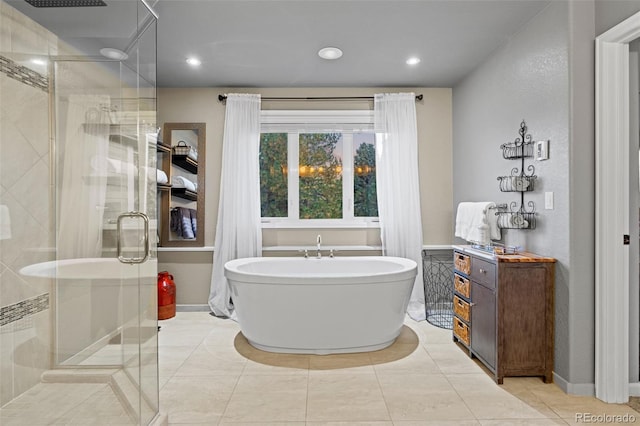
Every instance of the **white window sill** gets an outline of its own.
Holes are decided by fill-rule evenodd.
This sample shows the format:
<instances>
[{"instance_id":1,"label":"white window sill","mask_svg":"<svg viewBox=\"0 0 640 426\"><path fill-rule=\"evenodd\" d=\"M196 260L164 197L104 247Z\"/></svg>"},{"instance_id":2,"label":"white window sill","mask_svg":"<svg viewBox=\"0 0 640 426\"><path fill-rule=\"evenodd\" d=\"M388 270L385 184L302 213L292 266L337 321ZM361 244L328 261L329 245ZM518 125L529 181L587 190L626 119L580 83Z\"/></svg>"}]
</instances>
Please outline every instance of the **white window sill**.
<instances>
[{"instance_id":1,"label":"white window sill","mask_svg":"<svg viewBox=\"0 0 640 426\"><path fill-rule=\"evenodd\" d=\"M337 256L340 252L355 251L382 251L382 246L369 246L365 245L359 246L355 245L351 246L345 245L323 245L321 248L323 256L327 256L330 250L334 250ZM311 255L315 254L316 246L309 245L309 246L300 245L292 246L266 246L262 248L262 252L274 252L295 251L308 250L310 256Z\"/></svg>"},{"instance_id":2,"label":"white window sill","mask_svg":"<svg viewBox=\"0 0 640 426\"><path fill-rule=\"evenodd\" d=\"M315 220L293 221L282 221L274 220L272 221L265 221L261 223L262 229L339 229L350 228L354 229L363 228L380 229L379 221L356 221L352 222L342 221Z\"/></svg>"}]
</instances>

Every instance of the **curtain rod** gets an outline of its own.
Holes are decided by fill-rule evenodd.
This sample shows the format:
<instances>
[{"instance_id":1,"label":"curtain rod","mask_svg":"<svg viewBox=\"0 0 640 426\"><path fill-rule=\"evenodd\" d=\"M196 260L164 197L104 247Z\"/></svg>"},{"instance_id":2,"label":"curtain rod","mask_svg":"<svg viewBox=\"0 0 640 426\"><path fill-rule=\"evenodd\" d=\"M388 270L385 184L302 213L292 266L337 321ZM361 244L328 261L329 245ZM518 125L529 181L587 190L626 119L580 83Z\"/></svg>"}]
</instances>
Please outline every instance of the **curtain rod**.
<instances>
[{"instance_id":1,"label":"curtain rod","mask_svg":"<svg viewBox=\"0 0 640 426\"><path fill-rule=\"evenodd\" d=\"M267 101L304 101L327 100L372 100L375 98L372 96L350 96L348 97L263 97L260 99ZM218 100L221 102L225 102L227 98L227 95L218 94ZM415 96L416 101L421 101L423 98L423 94L419 94Z\"/></svg>"}]
</instances>

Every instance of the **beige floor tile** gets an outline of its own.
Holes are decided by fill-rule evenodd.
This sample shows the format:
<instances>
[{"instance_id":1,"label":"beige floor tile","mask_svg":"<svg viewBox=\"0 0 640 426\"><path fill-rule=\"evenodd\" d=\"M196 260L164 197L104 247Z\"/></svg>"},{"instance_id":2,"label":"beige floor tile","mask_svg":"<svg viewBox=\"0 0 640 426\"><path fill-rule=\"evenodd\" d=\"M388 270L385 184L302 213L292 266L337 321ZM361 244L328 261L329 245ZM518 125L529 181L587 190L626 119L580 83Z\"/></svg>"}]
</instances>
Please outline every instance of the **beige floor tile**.
<instances>
[{"instance_id":1,"label":"beige floor tile","mask_svg":"<svg viewBox=\"0 0 640 426\"><path fill-rule=\"evenodd\" d=\"M555 419L516 419L494 420L480 420L480 424L483 426L551 426L562 425L566 426L567 424L564 420L557 418Z\"/></svg>"},{"instance_id":2,"label":"beige floor tile","mask_svg":"<svg viewBox=\"0 0 640 426\"><path fill-rule=\"evenodd\" d=\"M559 387L553 386L554 387L536 388L532 388L531 392L539 398L555 412L560 417L564 419L575 419L577 414L586 413L596 415L602 415L606 414L613 415L622 415L626 414L633 415L640 421L640 414L625 404L607 404L593 397L569 395L564 393Z\"/></svg>"},{"instance_id":3,"label":"beige floor tile","mask_svg":"<svg viewBox=\"0 0 640 426\"><path fill-rule=\"evenodd\" d=\"M395 343L404 344L411 344L418 345L420 341L424 336L420 329L413 320L407 319L401 330L400 335L396 339Z\"/></svg>"},{"instance_id":4,"label":"beige floor tile","mask_svg":"<svg viewBox=\"0 0 640 426\"><path fill-rule=\"evenodd\" d=\"M477 419L525 419L546 418L546 414L535 409L508 392L499 385L495 383L492 377L484 373L478 374L466 374L450 375L446 377L454 388L463 399L465 403L473 413Z\"/></svg>"},{"instance_id":5,"label":"beige floor tile","mask_svg":"<svg viewBox=\"0 0 640 426\"><path fill-rule=\"evenodd\" d=\"M381 391L375 375L361 374L348 375L340 374L328 374L324 375L309 375L307 421L386 421L391 420Z\"/></svg>"},{"instance_id":6,"label":"beige floor tile","mask_svg":"<svg viewBox=\"0 0 640 426\"><path fill-rule=\"evenodd\" d=\"M424 345L428 354L434 361L442 373L446 375L451 374L460 374L479 373L483 371L481 367L472 359L469 357L468 353L464 351L457 345L452 342L446 343L430 344Z\"/></svg>"},{"instance_id":7,"label":"beige floor tile","mask_svg":"<svg viewBox=\"0 0 640 426\"><path fill-rule=\"evenodd\" d=\"M201 377L223 375L239 376L243 371L247 360L235 351L216 351L201 345L189 356L177 370L174 375L175 377L196 376Z\"/></svg>"},{"instance_id":8,"label":"beige floor tile","mask_svg":"<svg viewBox=\"0 0 640 426\"><path fill-rule=\"evenodd\" d=\"M260 422L305 421L307 391L307 376L293 375L244 375L240 378L226 409L222 420L226 422Z\"/></svg>"},{"instance_id":9,"label":"beige floor tile","mask_svg":"<svg viewBox=\"0 0 640 426\"><path fill-rule=\"evenodd\" d=\"M481 424L475 420L436 420L432 421L426 420L424 421L394 421L393 424L395 426L478 426Z\"/></svg>"},{"instance_id":10,"label":"beige floor tile","mask_svg":"<svg viewBox=\"0 0 640 426\"><path fill-rule=\"evenodd\" d=\"M302 422L266 422L262 421L252 422L229 422L223 421L218 424L218 426L305 426L305 422L301 421ZM188 426L193 426L192 424ZM211 426L210 424L206 426Z\"/></svg>"},{"instance_id":11,"label":"beige floor tile","mask_svg":"<svg viewBox=\"0 0 640 426\"><path fill-rule=\"evenodd\" d=\"M306 426L394 426L393 422L387 421L368 421L364 422L354 421L343 421L345 422L340 421L336 422L332 421L328 421L324 422L306 422Z\"/></svg>"},{"instance_id":12,"label":"beige floor tile","mask_svg":"<svg viewBox=\"0 0 640 426\"><path fill-rule=\"evenodd\" d=\"M160 403L161 411L168 414L171 423L202 423L214 425L219 421L230 399L237 382L239 378L232 376L201 377L174 377L164 386L160 393Z\"/></svg>"},{"instance_id":13,"label":"beige floor tile","mask_svg":"<svg viewBox=\"0 0 640 426\"><path fill-rule=\"evenodd\" d=\"M378 373L391 374L389 373L403 374L419 372L425 374L439 374L440 370L434 361L427 353L421 345L415 346L411 344L397 344L382 351L371 352L371 357L374 368Z\"/></svg>"},{"instance_id":14,"label":"beige floor tile","mask_svg":"<svg viewBox=\"0 0 640 426\"><path fill-rule=\"evenodd\" d=\"M309 374L375 374L372 364L370 353L354 353L351 354L310 355L309 359Z\"/></svg>"},{"instance_id":15,"label":"beige floor tile","mask_svg":"<svg viewBox=\"0 0 640 426\"><path fill-rule=\"evenodd\" d=\"M424 420L472 420L476 418L466 407L461 398L442 374L379 374L378 377L386 403L393 421Z\"/></svg>"}]
</instances>

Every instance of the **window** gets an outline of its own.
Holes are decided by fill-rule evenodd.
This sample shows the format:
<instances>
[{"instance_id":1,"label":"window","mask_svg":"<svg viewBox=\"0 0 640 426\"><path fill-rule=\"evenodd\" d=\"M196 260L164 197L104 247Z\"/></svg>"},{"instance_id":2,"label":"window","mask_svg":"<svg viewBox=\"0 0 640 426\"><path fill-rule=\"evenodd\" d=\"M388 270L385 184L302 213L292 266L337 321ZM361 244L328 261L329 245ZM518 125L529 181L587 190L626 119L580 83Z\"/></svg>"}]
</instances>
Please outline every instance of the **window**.
<instances>
[{"instance_id":1,"label":"window","mask_svg":"<svg viewBox=\"0 0 640 426\"><path fill-rule=\"evenodd\" d=\"M301 226L363 224L376 220L378 215L376 191L375 158L375 135L372 129L371 111L263 111L260 144L261 213L264 221L273 222L297 223Z\"/></svg>"}]
</instances>

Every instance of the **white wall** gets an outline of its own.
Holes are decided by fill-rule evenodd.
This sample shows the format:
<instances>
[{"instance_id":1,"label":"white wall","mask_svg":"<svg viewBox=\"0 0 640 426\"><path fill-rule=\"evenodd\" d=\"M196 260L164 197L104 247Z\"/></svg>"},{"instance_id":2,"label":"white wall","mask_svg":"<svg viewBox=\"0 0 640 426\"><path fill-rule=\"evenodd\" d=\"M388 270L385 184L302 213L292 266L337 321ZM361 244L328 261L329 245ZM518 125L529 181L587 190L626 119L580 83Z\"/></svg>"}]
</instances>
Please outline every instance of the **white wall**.
<instances>
[{"instance_id":1,"label":"white wall","mask_svg":"<svg viewBox=\"0 0 640 426\"><path fill-rule=\"evenodd\" d=\"M206 197L205 246L214 246L218 205L223 131L225 106L217 100L218 94L233 93L260 93L264 97L362 96L368 96L383 92L413 91L424 95L423 101L416 101L418 128L419 160L424 244L431 245L450 244L453 224L451 168L452 114L452 91L447 88L216 88L160 88L158 92L159 123L172 122L203 122L207 123L206 174ZM160 268L170 270L176 278L179 304L206 304L210 284L211 254L190 253L159 252ZM312 245L318 232L322 234L324 245L380 245L379 232L368 230L302 230L298 231L269 229L263 232L263 246L288 245ZM272 102L264 101L262 109L369 109L373 106L368 101L346 102Z\"/></svg>"}]
</instances>

